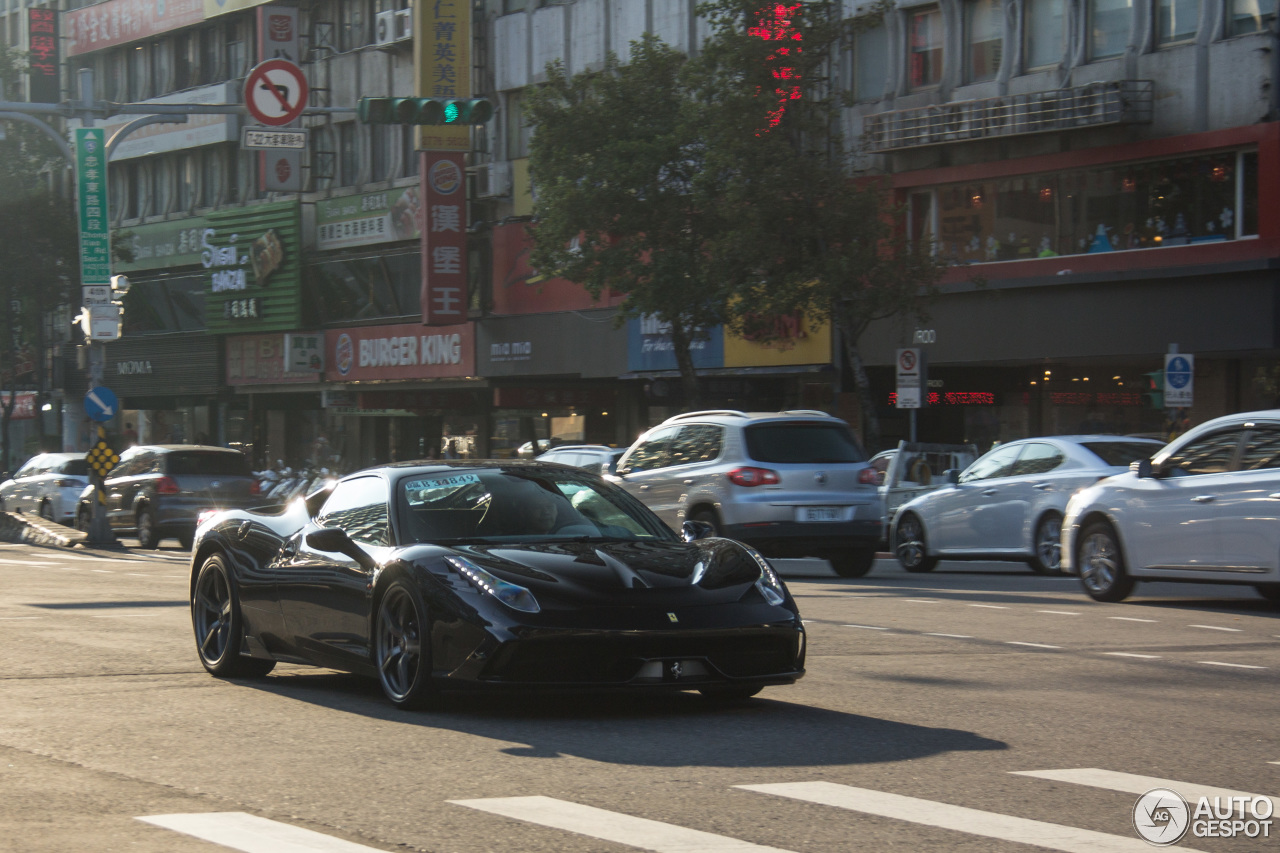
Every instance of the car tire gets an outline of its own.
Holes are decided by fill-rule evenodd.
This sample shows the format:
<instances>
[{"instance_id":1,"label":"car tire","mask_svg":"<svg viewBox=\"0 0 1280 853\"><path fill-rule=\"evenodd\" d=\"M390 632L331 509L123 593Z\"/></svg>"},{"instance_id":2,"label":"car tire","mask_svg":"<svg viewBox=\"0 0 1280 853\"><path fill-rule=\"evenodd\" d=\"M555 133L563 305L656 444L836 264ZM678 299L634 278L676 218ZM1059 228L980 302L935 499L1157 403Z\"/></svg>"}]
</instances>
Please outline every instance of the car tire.
<instances>
[{"instance_id":1,"label":"car tire","mask_svg":"<svg viewBox=\"0 0 1280 853\"><path fill-rule=\"evenodd\" d=\"M1038 574L1061 574L1061 536L1062 516L1053 511L1041 517L1035 527L1032 544L1032 555L1027 561L1030 568Z\"/></svg>"},{"instance_id":2,"label":"car tire","mask_svg":"<svg viewBox=\"0 0 1280 853\"><path fill-rule=\"evenodd\" d=\"M1087 595L1099 602L1119 602L1131 593L1135 582L1126 570L1117 535L1109 523L1100 521L1087 525L1082 531L1076 551L1076 558L1081 584Z\"/></svg>"},{"instance_id":3,"label":"car tire","mask_svg":"<svg viewBox=\"0 0 1280 853\"><path fill-rule=\"evenodd\" d=\"M191 599L192 622L198 655L203 666L212 675L223 678L264 676L274 668L276 661L247 657L241 654L243 643L243 627L237 592L223 558L215 553L206 559L200 569Z\"/></svg>"},{"instance_id":4,"label":"car tire","mask_svg":"<svg viewBox=\"0 0 1280 853\"><path fill-rule=\"evenodd\" d=\"M913 573L925 573L933 571L939 562L938 558L928 554L923 526L918 516L908 513L898 523L894 538L895 543L894 554L905 571Z\"/></svg>"},{"instance_id":5,"label":"car tire","mask_svg":"<svg viewBox=\"0 0 1280 853\"><path fill-rule=\"evenodd\" d=\"M84 532L88 532L91 526L92 520L91 508L86 506L82 506L77 510L75 528L79 531Z\"/></svg>"},{"instance_id":6,"label":"car tire","mask_svg":"<svg viewBox=\"0 0 1280 853\"><path fill-rule=\"evenodd\" d=\"M39 516L43 519L50 522L54 522L54 517L51 504L48 500L44 500L40 505L39 510Z\"/></svg>"},{"instance_id":7,"label":"car tire","mask_svg":"<svg viewBox=\"0 0 1280 853\"><path fill-rule=\"evenodd\" d=\"M699 693L707 701L717 703L733 703L747 700L756 695L763 689L763 685L724 685L712 687L700 688Z\"/></svg>"},{"instance_id":8,"label":"car tire","mask_svg":"<svg viewBox=\"0 0 1280 853\"><path fill-rule=\"evenodd\" d=\"M145 506L138 510L136 520L136 534L140 548L151 550L157 549L161 540L156 525L154 513L149 508Z\"/></svg>"},{"instance_id":9,"label":"car tire","mask_svg":"<svg viewBox=\"0 0 1280 853\"><path fill-rule=\"evenodd\" d=\"M830 563L837 575L843 578L859 578L865 576L873 568L876 552L874 548L844 549L828 552L823 555Z\"/></svg>"},{"instance_id":10,"label":"car tire","mask_svg":"<svg viewBox=\"0 0 1280 853\"><path fill-rule=\"evenodd\" d=\"M374 638L375 665L384 694L397 708L420 709L430 706L436 698L435 686L432 682L429 623L425 606L415 586L403 579L392 583L381 598L377 610Z\"/></svg>"},{"instance_id":11,"label":"car tire","mask_svg":"<svg viewBox=\"0 0 1280 853\"><path fill-rule=\"evenodd\" d=\"M186 551L190 551L193 545L194 539L194 533L180 533L176 537L182 549Z\"/></svg>"},{"instance_id":12,"label":"car tire","mask_svg":"<svg viewBox=\"0 0 1280 853\"><path fill-rule=\"evenodd\" d=\"M1265 599L1273 603L1280 604L1280 583L1274 583L1270 584L1261 584L1255 585L1255 590Z\"/></svg>"},{"instance_id":13,"label":"car tire","mask_svg":"<svg viewBox=\"0 0 1280 853\"><path fill-rule=\"evenodd\" d=\"M690 516L689 520L702 522L710 525L711 529L710 537L718 537L722 536L720 520L714 510L703 509L697 511Z\"/></svg>"}]
</instances>

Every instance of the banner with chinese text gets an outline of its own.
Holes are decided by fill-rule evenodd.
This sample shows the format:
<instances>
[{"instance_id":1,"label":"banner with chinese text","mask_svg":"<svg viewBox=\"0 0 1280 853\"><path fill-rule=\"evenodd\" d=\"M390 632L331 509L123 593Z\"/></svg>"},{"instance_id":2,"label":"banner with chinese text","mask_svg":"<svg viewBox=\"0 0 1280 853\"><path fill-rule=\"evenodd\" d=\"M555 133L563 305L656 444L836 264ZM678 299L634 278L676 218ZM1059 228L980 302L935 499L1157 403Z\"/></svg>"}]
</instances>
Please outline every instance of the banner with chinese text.
<instances>
[{"instance_id":1,"label":"banner with chinese text","mask_svg":"<svg viewBox=\"0 0 1280 853\"><path fill-rule=\"evenodd\" d=\"M78 195L81 270L81 285L109 285L111 273L110 265L106 155L104 130L100 127L90 128L76 128L74 133Z\"/></svg>"},{"instance_id":2,"label":"banner with chinese text","mask_svg":"<svg viewBox=\"0 0 1280 853\"><path fill-rule=\"evenodd\" d=\"M413 22L414 67L418 70L414 88L414 97L453 98L470 98L472 94L471 71L471 3L467 0L435 0L430 3L419 3L414 7ZM465 151L470 149L470 126L419 126L417 130L417 148L428 150Z\"/></svg>"},{"instance_id":3,"label":"banner with chinese text","mask_svg":"<svg viewBox=\"0 0 1280 853\"><path fill-rule=\"evenodd\" d=\"M422 270L421 301L423 325L449 325L466 322L468 309L467 282L466 184L462 153L430 152L423 154L421 190L426 212L422 244Z\"/></svg>"},{"instance_id":4,"label":"banner with chinese text","mask_svg":"<svg viewBox=\"0 0 1280 853\"><path fill-rule=\"evenodd\" d=\"M58 45L59 39L57 12L53 9L31 8L28 12L29 101L35 103L57 103L61 101Z\"/></svg>"}]
</instances>

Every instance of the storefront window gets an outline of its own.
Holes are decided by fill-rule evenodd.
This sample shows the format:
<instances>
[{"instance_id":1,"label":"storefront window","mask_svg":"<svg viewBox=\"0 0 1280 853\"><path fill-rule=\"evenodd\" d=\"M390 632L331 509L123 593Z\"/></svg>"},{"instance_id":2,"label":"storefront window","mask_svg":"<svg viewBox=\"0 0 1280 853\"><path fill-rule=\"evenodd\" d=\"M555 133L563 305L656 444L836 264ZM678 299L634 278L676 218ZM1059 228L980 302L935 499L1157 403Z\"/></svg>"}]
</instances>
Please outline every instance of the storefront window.
<instances>
[{"instance_id":1,"label":"storefront window","mask_svg":"<svg viewBox=\"0 0 1280 853\"><path fill-rule=\"evenodd\" d=\"M945 186L937 190L940 251L955 263L972 263L1171 246L1229 240L1257 234L1257 152L1226 152L1189 158ZM915 233L917 201L912 195L912 220Z\"/></svg>"},{"instance_id":2,"label":"storefront window","mask_svg":"<svg viewBox=\"0 0 1280 853\"><path fill-rule=\"evenodd\" d=\"M311 322L323 324L361 320L412 316L419 313L420 254L415 252L405 254L343 259L312 265L307 268L310 292L316 295L315 306L318 315Z\"/></svg>"},{"instance_id":3,"label":"storefront window","mask_svg":"<svg viewBox=\"0 0 1280 853\"><path fill-rule=\"evenodd\" d=\"M966 82L979 82L995 79L1001 62L1003 43L1002 5L1000 0L972 0L964 5L966 44Z\"/></svg>"},{"instance_id":4,"label":"storefront window","mask_svg":"<svg viewBox=\"0 0 1280 853\"><path fill-rule=\"evenodd\" d=\"M863 100L877 99L883 96L887 85L888 71L888 41L887 28L882 25L857 33L854 42L854 76L853 87L856 98Z\"/></svg>"},{"instance_id":5,"label":"storefront window","mask_svg":"<svg viewBox=\"0 0 1280 853\"><path fill-rule=\"evenodd\" d=\"M1156 40L1158 44L1168 44L1190 40L1197 33L1200 8L1200 0L1156 0Z\"/></svg>"},{"instance_id":6,"label":"storefront window","mask_svg":"<svg viewBox=\"0 0 1280 853\"><path fill-rule=\"evenodd\" d=\"M124 299L125 306L123 331L125 335L165 332L200 331L206 329L204 303L208 284L206 276L191 275L159 280L136 281Z\"/></svg>"},{"instance_id":7,"label":"storefront window","mask_svg":"<svg viewBox=\"0 0 1280 853\"><path fill-rule=\"evenodd\" d=\"M1090 30L1090 58L1097 59L1119 56L1124 53L1130 32L1132 19L1132 0L1089 0L1088 23Z\"/></svg>"},{"instance_id":8,"label":"storefront window","mask_svg":"<svg viewBox=\"0 0 1280 853\"><path fill-rule=\"evenodd\" d=\"M941 81L943 42L943 33L941 13L938 9L934 8L912 14L910 21L910 59L909 78L912 89L937 85Z\"/></svg>"},{"instance_id":9,"label":"storefront window","mask_svg":"<svg viewBox=\"0 0 1280 853\"><path fill-rule=\"evenodd\" d=\"M1253 33L1263 32L1270 28L1276 13L1276 0L1228 0L1227 9L1227 34L1231 36Z\"/></svg>"},{"instance_id":10,"label":"storefront window","mask_svg":"<svg viewBox=\"0 0 1280 853\"><path fill-rule=\"evenodd\" d=\"M1029 69L1054 65L1061 61L1064 50L1064 22L1065 5L1064 0L1026 0L1024 15L1024 65Z\"/></svg>"}]
</instances>

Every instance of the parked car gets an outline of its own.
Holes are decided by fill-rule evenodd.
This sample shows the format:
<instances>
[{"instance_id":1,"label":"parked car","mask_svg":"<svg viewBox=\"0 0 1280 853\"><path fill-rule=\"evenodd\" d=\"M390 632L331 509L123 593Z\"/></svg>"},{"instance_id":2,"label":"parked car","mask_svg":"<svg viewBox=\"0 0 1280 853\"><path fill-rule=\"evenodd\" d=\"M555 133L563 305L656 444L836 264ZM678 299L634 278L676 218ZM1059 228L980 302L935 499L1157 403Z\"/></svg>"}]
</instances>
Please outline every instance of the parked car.
<instances>
[{"instance_id":1,"label":"parked car","mask_svg":"<svg viewBox=\"0 0 1280 853\"><path fill-rule=\"evenodd\" d=\"M0 484L0 511L13 511L37 514L48 520L69 525L74 521L77 502L89 481L87 464L84 453L43 453L33 457L15 473L13 478Z\"/></svg>"},{"instance_id":2,"label":"parked car","mask_svg":"<svg viewBox=\"0 0 1280 853\"><path fill-rule=\"evenodd\" d=\"M1113 602L1127 598L1136 582L1148 580L1250 584L1265 598L1280 603L1280 410L1236 414L1214 419L1189 430L1153 456L1133 463L1130 471L1101 482L1076 494L1067 506L1063 529L1063 569L1079 576L1085 592L1095 600Z\"/></svg>"},{"instance_id":3,"label":"parked car","mask_svg":"<svg viewBox=\"0 0 1280 853\"><path fill-rule=\"evenodd\" d=\"M899 509L891 525L891 546L902 567L911 573L932 571L940 559L1024 560L1036 573L1060 572L1062 520L1070 495L1104 478L1127 471L1131 462L1151 456L1163 446L1159 441L1118 436L1087 435L1047 437L1017 440L996 447L962 471L947 471L948 486L909 501Z\"/></svg>"},{"instance_id":4,"label":"parked car","mask_svg":"<svg viewBox=\"0 0 1280 853\"><path fill-rule=\"evenodd\" d=\"M114 532L136 535L141 548L156 548L163 538L176 537L183 548L190 548L200 513L211 509L240 508L263 502L258 481L251 473L247 458L239 451L213 446L187 445L154 445L133 447L123 452L117 465L109 474L105 482L107 518ZM93 490L91 486L81 494L76 518L78 527L87 531L92 513Z\"/></svg>"},{"instance_id":5,"label":"parked car","mask_svg":"<svg viewBox=\"0 0 1280 853\"><path fill-rule=\"evenodd\" d=\"M549 450L537 457L539 461L552 462L583 468L592 472L603 474L612 473L617 461L625 452L626 448L615 448L604 445L563 445Z\"/></svg>"},{"instance_id":6,"label":"parked car","mask_svg":"<svg viewBox=\"0 0 1280 853\"><path fill-rule=\"evenodd\" d=\"M767 685L792 683L804 674L804 629L794 601L768 562L754 549L738 542L698 536L706 530L693 523L682 539L632 497L588 472L528 460L402 463L362 471L279 511L230 511L214 515L197 532L191 571L191 609L196 651L203 666L216 677L265 676L279 659L336 668L376 677L389 701L404 708L428 704L441 689L496 688L610 689L656 691L697 690L711 698L744 699Z\"/></svg>"},{"instance_id":7,"label":"parked car","mask_svg":"<svg viewBox=\"0 0 1280 853\"><path fill-rule=\"evenodd\" d=\"M883 505L876 487L876 473L846 422L816 410L750 414L734 410L712 410L677 415L641 435L617 463L615 480L676 530L688 519L707 523L717 534L749 543L770 557L819 557L828 560L841 577L861 577L871 569L882 532Z\"/></svg>"}]
</instances>

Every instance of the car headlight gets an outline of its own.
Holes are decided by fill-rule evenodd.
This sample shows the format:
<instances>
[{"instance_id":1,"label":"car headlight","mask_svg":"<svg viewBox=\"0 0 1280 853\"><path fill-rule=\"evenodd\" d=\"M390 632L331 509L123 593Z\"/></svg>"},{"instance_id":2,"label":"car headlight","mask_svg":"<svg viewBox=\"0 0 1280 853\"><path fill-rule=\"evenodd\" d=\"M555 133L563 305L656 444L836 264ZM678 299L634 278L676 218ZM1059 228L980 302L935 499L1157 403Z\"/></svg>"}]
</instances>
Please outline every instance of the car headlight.
<instances>
[{"instance_id":1,"label":"car headlight","mask_svg":"<svg viewBox=\"0 0 1280 853\"><path fill-rule=\"evenodd\" d=\"M772 605L781 605L785 599L785 590L778 576L766 559L753 548L747 547L745 548L761 569L761 576L757 581L755 585L766 601Z\"/></svg>"},{"instance_id":2,"label":"car headlight","mask_svg":"<svg viewBox=\"0 0 1280 853\"><path fill-rule=\"evenodd\" d=\"M460 557L449 556L444 559L450 566L479 590L492 596L508 607L522 612L535 613L540 612L540 606L530 590L499 578L468 560Z\"/></svg>"}]
</instances>

